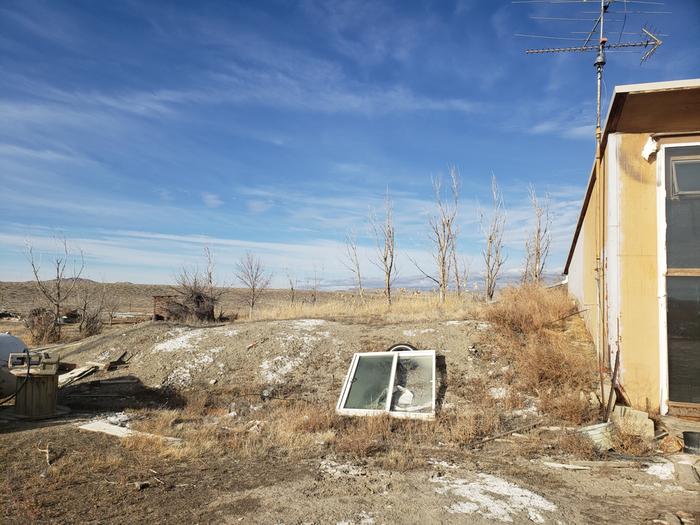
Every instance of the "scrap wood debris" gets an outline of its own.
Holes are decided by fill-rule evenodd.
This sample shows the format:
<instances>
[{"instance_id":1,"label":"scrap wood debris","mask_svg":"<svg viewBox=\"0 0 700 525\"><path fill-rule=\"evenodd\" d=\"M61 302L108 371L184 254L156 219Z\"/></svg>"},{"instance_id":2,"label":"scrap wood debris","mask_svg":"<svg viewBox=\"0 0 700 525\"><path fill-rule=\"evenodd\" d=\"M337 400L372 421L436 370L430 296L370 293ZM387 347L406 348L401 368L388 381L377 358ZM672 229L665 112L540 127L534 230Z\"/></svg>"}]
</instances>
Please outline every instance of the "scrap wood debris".
<instances>
[{"instance_id":1,"label":"scrap wood debris","mask_svg":"<svg viewBox=\"0 0 700 525\"><path fill-rule=\"evenodd\" d=\"M253 342L251 344L247 345L246 350L250 350L255 347L265 342L270 338L267 337L265 337L261 339Z\"/></svg>"},{"instance_id":2,"label":"scrap wood debris","mask_svg":"<svg viewBox=\"0 0 700 525\"><path fill-rule=\"evenodd\" d=\"M96 371L99 367L92 365L87 366L78 367L64 374L58 376L58 387L64 387L69 385L88 375L89 375Z\"/></svg>"},{"instance_id":3,"label":"scrap wood debris","mask_svg":"<svg viewBox=\"0 0 700 525\"><path fill-rule=\"evenodd\" d=\"M77 426L79 429L88 431L104 433L110 435L121 438L124 438L138 435L162 439L172 444L181 444L183 440L179 438L164 436L138 431L116 424L111 423L108 419L101 419Z\"/></svg>"}]
</instances>

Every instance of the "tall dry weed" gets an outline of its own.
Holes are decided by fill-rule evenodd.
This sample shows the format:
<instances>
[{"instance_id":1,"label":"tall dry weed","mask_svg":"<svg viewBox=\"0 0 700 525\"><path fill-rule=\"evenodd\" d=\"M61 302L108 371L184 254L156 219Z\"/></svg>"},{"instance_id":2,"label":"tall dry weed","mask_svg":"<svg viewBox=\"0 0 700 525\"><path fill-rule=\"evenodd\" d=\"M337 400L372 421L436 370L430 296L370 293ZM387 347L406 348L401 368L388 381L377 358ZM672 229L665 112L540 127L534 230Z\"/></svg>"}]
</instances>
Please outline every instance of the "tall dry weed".
<instances>
[{"instance_id":1,"label":"tall dry weed","mask_svg":"<svg viewBox=\"0 0 700 525\"><path fill-rule=\"evenodd\" d=\"M546 288L539 284L524 284L520 286L506 288L500 293L497 301L487 306L485 312L486 318L495 325L517 334L526 334L535 333L554 324L574 312L574 304L564 288Z\"/></svg>"}]
</instances>

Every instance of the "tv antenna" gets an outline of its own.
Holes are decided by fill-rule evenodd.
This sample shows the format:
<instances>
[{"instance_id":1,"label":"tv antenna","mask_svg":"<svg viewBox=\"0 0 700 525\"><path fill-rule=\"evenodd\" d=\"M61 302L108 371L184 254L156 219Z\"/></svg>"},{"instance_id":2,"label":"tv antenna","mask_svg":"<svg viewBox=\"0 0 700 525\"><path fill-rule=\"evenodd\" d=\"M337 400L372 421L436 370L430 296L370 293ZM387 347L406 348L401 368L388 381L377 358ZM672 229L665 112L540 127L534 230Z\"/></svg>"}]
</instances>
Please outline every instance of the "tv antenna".
<instances>
[{"instance_id":1,"label":"tv antenna","mask_svg":"<svg viewBox=\"0 0 700 525\"><path fill-rule=\"evenodd\" d=\"M517 4L543 4L558 5L585 4L590 7L599 4L597 11L584 11L572 16L532 16L531 19L567 22L592 22L593 26L587 31L572 31L570 35L583 35L578 37L570 36L564 37L545 35L516 34L515 36L542 39L565 40L577 41L580 45L569 47L555 47L527 49L526 54L574 53L591 51L597 53L594 63L596 69L597 85L596 126L596 161L600 162L601 132L601 88L603 80L603 70L606 63L606 53L631 51L635 48L645 48L640 64L649 59L663 43L659 37L664 35L656 34L646 27L641 27L641 39L637 41L622 41L623 35L635 34L624 31L628 16L644 14L645 15L671 14L667 11L629 10L630 4L635 10L639 4L643 8L663 6L663 2L652 0L512 0ZM611 42L606 35L607 25L611 23L620 24L618 42ZM624 11L612 11L610 7L623 5ZM593 41L597 35L598 42ZM598 15L592 19L590 15Z\"/></svg>"}]
</instances>

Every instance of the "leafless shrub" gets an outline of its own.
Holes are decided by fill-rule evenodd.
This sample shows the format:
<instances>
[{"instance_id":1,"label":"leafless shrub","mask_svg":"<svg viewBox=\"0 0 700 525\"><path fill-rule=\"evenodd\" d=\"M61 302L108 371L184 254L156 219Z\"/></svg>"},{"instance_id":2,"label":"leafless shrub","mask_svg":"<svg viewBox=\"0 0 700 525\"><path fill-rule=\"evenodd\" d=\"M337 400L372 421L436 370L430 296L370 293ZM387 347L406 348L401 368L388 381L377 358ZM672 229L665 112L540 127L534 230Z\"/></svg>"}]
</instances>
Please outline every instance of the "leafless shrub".
<instances>
[{"instance_id":1,"label":"leafless shrub","mask_svg":"<svg viewBox=\"0 0 700 525\"><path fill-rule=\"evenodd\" d=\"M87 337L101 333L103 326L103 316L107 294L105 286L98 286L91 283L82 284L77 293L77 308L79 315L79 332L83 337Z\"/></svg>"},{"instance_id":2,"label":"leafless shrub","mask_svg":"<svg viewBox=\"0 0 700 525\"><path fill-rule=\"evenodd\" d=\"M364 290L363 286L360 262L357 250L357 238L355 233L352 231L346 235L345 244L347 260L342 263L352 272L354 281L358 291L360 301L364 301Z\"/></svg>"},{"instance_id":3,"label":"leafless shrub","mask_svg":"<svg viewBox=\"0 0 700 525\"><path fill-rule=\"evenodd\" d=\"M485 269L484 280L485 278L485 298L492 301L495 291L499 273L506 259L503 249L503 238L506 219L506 213L503 198L497 183L495 175L493 174L491 184L492 208L489 221L482 211L480 217L481 230L485 240L485 245L482 251Z\"/></svg>"},{"instance_id":4,"label":"leafless shrub","mask_svg":"<svg viewBox=\"0 0 700 525\"><path fill-rule=\"evenodd\" d=\"M255 306L268 287L271 280L271 274L267 274L264 266L261 260L248 251L243 258L237 263L235 276L244 288L245 292L245 301L249 309L249 314L252 319Z\"/></svg>"},{"instance_id":5,"label":"leafless shrub","mask_svg":"<svg viewBox=\"0 0 700 525\"><path fill-rule=\"evenodd\" d=\"M216 285L214 274L215 268L213 256L208 248L205 248L206 270L202 273L198 269L190 270L183 268L176 278L176 285L174 289L179 299L168 304L169 318L186 321L211 322L215 320L215 307L219 302L223 293Z\"/></svg>"},{"instance_id":6,"label":"leafless shrub","mask_svg":"<svg viewBox=\"0 0 700 525\"><path fill-rule=\"evenodd\" d=\"M545 266L549 254L551 241L551 231L550 233L551 219L549 201L549 197L545 196L544 202L539 202L534 188L531 184L528 189L529 198L534 215L535 221L533 229L526 242L525 250L526 254L525 264L523 276L523 282L538 282L542 281Z\"/></svg>"},{"instance_id":7,"label":"leafless shrub","mask_svg":"<svg viewBox=\"0 0 700 525\"><path fill-rule=\"evenodd\" d=\"M456 283L461 293L460 275L456 255L456 244L458 229L456 222L459 196L459 178L456 168L452 167L450 171L450 179L451 199L448 201L443 198L440 178L433 179L433 188L435 196L438 214L430 219L430 238L434 246L433 256L436 266L435 274L430 274L423 270L416 262L412 260L417 269L426 277L435 283L438 289L440 303L445 303L451 275L451 269L454 268L455 272Z\"/></svg>"},{"instance_id":8,"label":"leafless shrub","mask_svg":"<svg viewBox=\"0 0 700 525\"><path fill-rule=\"evenodd\" d=\"M58 342L60 338L58 331L58 326L56 322L55 314L45 308L38 307L32 309L24 320L24 325L30 333L33 344L46 344Z\"/></svg>"},{"instance_id":9,"label":"leafless shrub","mask_svg":"<svg viewBox=\"0 0 700 525\"><path fill-rule=\"evenodd\" d=\"M103 301L103 305L104 311L108 319L109 326L112 326L116 314L120 307L119 299L117 295L113 294L106 293Z\"/></svg>"},{"instance_id":10,"label":"leafless shrub","mask_svg":"<svg viewBox=\"0 0 700 525\"><path fill-rule=\"evenodd\" d=\"M169 318L185 321L198 321L209 322L215 320L215 307L220 298L221 292L211 289L205 276L196 270L183 269L176 277L175 291L179 300L168 303Z\"/></svg>"},{"instance_id":11,"label":"leafless shrub","mask_svg":"<svg viewBox=\"0 0 700 525\"><path fill-rule=\"evenodd\" d=\"M376 259L372 262L383 272L384 280L384 294L388 305L391 306L392 302L392 289L394 281L396 277L395 254L395 231L393 221L393 208L388 189L385 198L385 217L383 223L379 221L373 212L370 212L369 222L376 241L377 251Z\"/></svg>"},{"instance_id":12,"label":"leafless shrub","mask_svg":"<svg viewBox=\"0 0 700 525\"><path fill-rule=\"evenodd\" d=\"M47 281L40 279L40 265L35 256L32 245L28 244L27 249L27 257L31 266L37 288L41 293L52 309L56 326L56 334L57 340L61 340L61 327L60 320L62 307L74 294L76 286L85 267L83 252L79 251L79 258L72 253L65 238L60 239L61 251L54 256L51 265L53 279ZM65 275L70 262L73 270L70 276Z\"/></svg>"}]
</instances>

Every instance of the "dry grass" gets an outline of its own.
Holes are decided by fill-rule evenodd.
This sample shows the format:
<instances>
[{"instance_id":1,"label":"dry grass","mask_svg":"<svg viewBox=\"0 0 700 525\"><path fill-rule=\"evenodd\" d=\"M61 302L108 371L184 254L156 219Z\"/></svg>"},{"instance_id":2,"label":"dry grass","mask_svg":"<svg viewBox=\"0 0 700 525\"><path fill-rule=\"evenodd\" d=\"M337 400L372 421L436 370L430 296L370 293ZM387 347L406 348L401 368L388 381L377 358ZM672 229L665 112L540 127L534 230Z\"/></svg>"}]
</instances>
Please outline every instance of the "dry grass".
<instances>
[{"instance_id":1,"label":"dry grass","mask_svg":"<svg viewBox=\"0 0 700 525\"><path fill-rule=\"evenodd\" d=\"M498 332L494 337L496 346L502 349L506 358L514 365L511 380L514 387L513 391L536 396L539 400L539 407L543 412L568 423L581 424L594 420L598 411L588 403L587 394L594 389L596 382L596 365L595 356L591 346L572 344L582 335L577 333L573 338L568 326L572 323L562 320L574 312L573 302L562 288L547 289L541 286L529 284L504 290L498 302L489 305L485 311L485 317L497 327Z\"/></svg>"},{"instance_id":2,"label":"dry grass","mask_svg":"<svg viewBox=\"0 0 700 525\"><path fill-rule=\"evenodd\" d=\"M527 335L522 346L511 348L509 353L515 364L516 374L515 381L518 388L539 398L541 410L561 420L576 424L580 424L591 421L596 415L596 409L589 404L586 394L595 387L595 358L590 350L572 346L565 333L543 330Z\"/></svg>"},{"instance_id":3,"label":"dry grass","mask_svg":"<svg viewBox=\"0 0 700 525\"><path fill-rule=\"evenodd\" d=\"M525 284L520 286L505 288L499 295L497 301L488 305L485 311L486 318L496 325L516 334L527 334L536 333L545 328L550 327L574 312L574 304L564 288L560 287L549 289L537 284Z\"/></svg>"},{"instance_id":4,"label":"dry grass","mask_svg":"<svg viewBox=\"0 0 700 525\"><path fill-rule=\"evenodd\" d=\"M613 449L617 452L628 455L641 457L650 455L654 449L653 442L641 436L638 429L627 427L624 425L614 425L611 434L611 441Z\"/></svg>"},{"instance_id":5,"label":"dry grass","mask_svg":"<svg viewBox=\"0 0 700 525\"><path fill-rule=\"evenodd\" d=\"M559 451L579 459L592 460L600 459L603 455L596 447L591 439L577 432L565 432L557 439L556 444Z\"/></svg>"},{"instance_id":6,"label":"dry grass","mask_svg":"<svg viewBox=\"0 0 700 525\"><path fill-rule=\"evenodd\" d=\"M390 307L383 296L375 293L367 295L364 301L350 294L339 294L322 302L311 304L299 302L292 304L285 302L268 303L254 313L254 320L267 320L292 319L309 317L333 320L352 320L358 322L370 322L378 320L385 322L416 322L449 319L475 318L484 304L467 295L459 297L454 294L449 295L444 303L440 302L436 294L430 292L417 294L397 294Z\"/></svg>"},{"instance_id":7,"label":"dry grass","mask_svg":"<svg viewBox=\"0 0 700 525\"><path fill-rule=\"evenodd\" d=\"M169 460L183 460L228 455L243 459L259 459L273 457L303 458L318 457L330 450L339 456L357 460L372 457L385 468L405 470L424 465L423 447L433 447L443 443L458 447L467 445L478 439L500 431L502 426L495 400L489 395L485 382L477 380L469 384L471 404L467 411L451 411L438 415L435 421L402 420L385 416L348 418L337 416L333 405L317 405L304 402L267 401L264 409L251 412L245 417L230 417L210 393L193 394L184 408L175 410L141 410L132 412L134 430L183 439L181 444L174 444L160 437L137 435L122 440L123 446L128 450Z\"/></svg>"}]
</instances>

